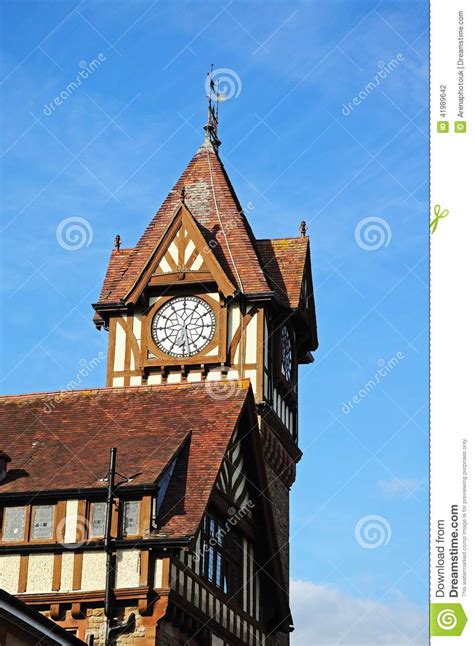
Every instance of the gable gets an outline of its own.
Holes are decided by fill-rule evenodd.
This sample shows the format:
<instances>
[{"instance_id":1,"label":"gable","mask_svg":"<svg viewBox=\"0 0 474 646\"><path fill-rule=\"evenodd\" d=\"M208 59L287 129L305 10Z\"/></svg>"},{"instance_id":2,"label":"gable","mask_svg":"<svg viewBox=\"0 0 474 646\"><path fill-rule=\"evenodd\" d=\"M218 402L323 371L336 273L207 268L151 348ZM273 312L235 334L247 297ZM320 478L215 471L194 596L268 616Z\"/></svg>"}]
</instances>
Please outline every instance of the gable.
<instances>
[{"instance_id":1,"label":"gable","mask_svg":"<svg viewBox=\"0 0 474 646\"><path fill-rule=\"evenodd\" d=\"M199 283L214 282L225 296L229 296L235 292L235 287L228 278L200 230L196 221L184 203L179 206L173 219L150 258L147 264L127 296L127 300L135 302L147 286L170 285L177 283Z\"/></svg>"},{"instance_id":2,"label":"gable","mask_svg":"<svg viewBox=\"0 0 474 646\"><path fill-rule=\"evenodd\" d=\"M216 484L216 489L227 497L233 504L236 510L246 510L247 516L251 517L251 511L252 507L245 467L243 449L241 440L239 439L238 430L236 429L232 437L223 462Z\"/></svg>"},{"instance_id":3,"label":"gable","mask_svg":"<svg viewBox=\"0 0 474 646\"><path fill-rule=\"evenodd\" d=\"M107 307L124 301L144 271L173 219L182 201L180 197L184 188L186 206L190 209L203 237L212 249L212 255L218 262L228 281L247 294L267 294L271 293L268 283L257 254L257 245L251 229L222 163L214 149L203 144L198 150L150 223L135 247L131 249L121 267L119 272L112 272L108 277L107 286L102 289L99 302L94 305L95 309L107 319Z\"/></svg>"}]
</instances>

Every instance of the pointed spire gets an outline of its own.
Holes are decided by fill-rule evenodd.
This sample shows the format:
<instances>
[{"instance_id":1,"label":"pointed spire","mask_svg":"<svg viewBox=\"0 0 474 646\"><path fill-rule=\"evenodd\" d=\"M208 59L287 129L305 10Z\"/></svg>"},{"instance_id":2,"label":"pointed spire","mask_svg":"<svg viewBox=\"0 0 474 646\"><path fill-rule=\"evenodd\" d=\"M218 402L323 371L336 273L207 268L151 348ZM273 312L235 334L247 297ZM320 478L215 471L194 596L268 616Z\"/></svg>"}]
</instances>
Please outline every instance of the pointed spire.
<instances>
[{"instance_id":1,"label":"pointed spire","mask_svg":"<svg viewBox=\"0 0 474 646\"><path fill-rule=\"evenodd\" d=\"M207 76L205 87L208 98L208 119L204 129L206 134L204 144L206 146L212 146L216 153L221 143L218 137L218 116L219 92L219 81L214 79L214 67L212 63L211 69Z\"/></svg>"}]
</instances>

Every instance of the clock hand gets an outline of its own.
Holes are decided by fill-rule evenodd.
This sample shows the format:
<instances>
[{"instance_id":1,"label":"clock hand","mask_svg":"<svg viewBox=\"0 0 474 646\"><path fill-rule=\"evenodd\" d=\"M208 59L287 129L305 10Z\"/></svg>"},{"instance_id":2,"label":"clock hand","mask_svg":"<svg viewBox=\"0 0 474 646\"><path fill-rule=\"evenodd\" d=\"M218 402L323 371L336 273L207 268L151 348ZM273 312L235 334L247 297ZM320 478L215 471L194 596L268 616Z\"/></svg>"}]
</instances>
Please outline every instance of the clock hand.
<instances>
[{"instance_id":1,"label":"clock hand","mask_svg":"<svg viewBox=\"0 0 474 646\"><path fill-rule=\"evenodd\" d=\"M184 338L186 335L184 326L182 326L179 332L176 337L175 344L179 346L183 346L184 342Z\"/></svg>"},{"instance_id":2,"label":"clock hand","mask_svg":"<svg viewBox=\"0 0 474 646\"><path fill-rule=\"evenodd\" d=\"M184 331L185 345L186 353L189 354L190 354L190 350L189 343L188 335L187 333L186 326L183 327Z\"/></svg>"}]
</instances>

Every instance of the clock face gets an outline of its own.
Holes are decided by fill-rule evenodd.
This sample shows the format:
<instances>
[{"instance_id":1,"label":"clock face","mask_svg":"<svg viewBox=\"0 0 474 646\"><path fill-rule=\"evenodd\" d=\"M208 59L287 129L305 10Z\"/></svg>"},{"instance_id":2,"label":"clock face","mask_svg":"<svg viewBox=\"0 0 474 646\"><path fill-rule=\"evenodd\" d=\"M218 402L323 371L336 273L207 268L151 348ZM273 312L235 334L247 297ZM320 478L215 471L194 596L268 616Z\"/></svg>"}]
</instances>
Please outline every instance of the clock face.
<instances>
[{"instance_id":1,"label":"clock face","mask_svg":"<svg viewBox=\"0 0 474 646\"><path fill-rule=\"evenodd\" d=\"M281 370L287 381L291 381L292 371L292 347L290 335L287 327L285 325L281 331Z\"/></svg>"},{"instance_id":2,"label":"clock face","mask_svg":"<svg viewBox=\"0 0 474 646\"><path fill-rule=\"evenodd\" d=\"M203 350L210 342L214 336L216 324L214 311L206 301L194 296L173 298L165 303L156 313L153 318L151 328L152 336L154 341L161 351L172 357L176 358L193 356Z\"/></svg>"}]
</instances>

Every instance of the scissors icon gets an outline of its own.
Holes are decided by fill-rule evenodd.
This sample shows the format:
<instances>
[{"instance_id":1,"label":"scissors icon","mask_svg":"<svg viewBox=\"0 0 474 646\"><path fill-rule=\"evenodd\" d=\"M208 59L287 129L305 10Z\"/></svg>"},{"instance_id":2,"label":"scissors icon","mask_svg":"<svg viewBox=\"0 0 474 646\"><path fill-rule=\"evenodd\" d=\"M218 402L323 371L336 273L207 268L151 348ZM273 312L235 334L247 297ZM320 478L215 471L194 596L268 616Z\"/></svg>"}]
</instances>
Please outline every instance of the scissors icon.
<instances>
[{"instance_id":1,"label":"scissors icon","mask_svg":"<svg viewBox=\"0 0 474 646\"><path fill-rule=\"evenodd\" d=\"M439 205L435 205L434 208L434 213L435 217L434 218L430 223L430 230L432 234L436 231L438 224L439 220L444 218L448 216L449 214L449 210L445 208L442 212L441 210L441 206Z\"/></svg>"}]
</instances>

